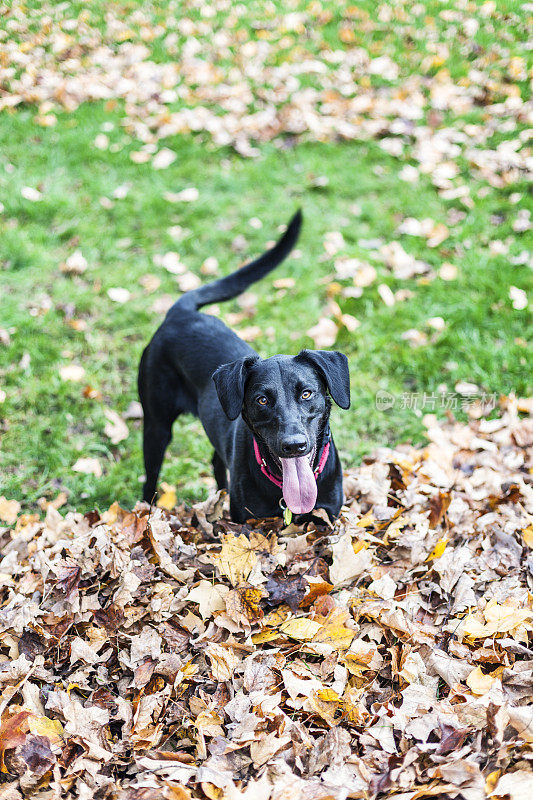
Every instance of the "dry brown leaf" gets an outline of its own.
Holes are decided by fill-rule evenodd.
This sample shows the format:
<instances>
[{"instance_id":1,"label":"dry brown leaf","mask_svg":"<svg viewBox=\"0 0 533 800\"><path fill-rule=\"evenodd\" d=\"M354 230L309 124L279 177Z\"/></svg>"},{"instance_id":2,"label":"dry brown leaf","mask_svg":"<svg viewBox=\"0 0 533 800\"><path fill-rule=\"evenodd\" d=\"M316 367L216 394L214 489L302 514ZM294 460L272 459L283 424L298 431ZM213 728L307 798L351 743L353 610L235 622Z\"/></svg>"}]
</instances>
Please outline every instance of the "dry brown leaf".
<instances>
[{"instance_id":1,"label":"dry brown leaf","mask_svg":"<svg viewBox=\"0 0 533 800\"><path fill-rule=\"evenodd\" d=\"M357 551L354 548L354 543L349 533L344 533L332 547L333 555L333 562L330 568L330 578L333 584L337 586L362 574L369 566L372 560L372 555L370 550L364 546L358 546ZM365 545L361 541L358 545Z\"/></svg>"},{"instance_id":2,"label":"dry brown leaf","mask_svg":"<svg viewBox=\"0 0 533 800\"><path fill-rule=\"evenodd\" d=\"M226 607L226 599L229 592L229 588L223 584L214 584L206 580L201 580L189 593L187 597L188 601L198 603L200 614L204 620L212 616L215 612L224 610Z\"/></svg>"},{"instance_id":3,"label":"dry brown leaf","mask_svg":"<svg viewBox=\"0 0 533 800\"><path fill-rule=\"evenodd\" d=\"M236 668L240 663L241 659L237 655L233 649L229 647L223 647L217 643L212 643L207 646L205 652L207 657L210 661L212 674L215 680L226 681L230 680Z\"/></svg>"}]
</instances>

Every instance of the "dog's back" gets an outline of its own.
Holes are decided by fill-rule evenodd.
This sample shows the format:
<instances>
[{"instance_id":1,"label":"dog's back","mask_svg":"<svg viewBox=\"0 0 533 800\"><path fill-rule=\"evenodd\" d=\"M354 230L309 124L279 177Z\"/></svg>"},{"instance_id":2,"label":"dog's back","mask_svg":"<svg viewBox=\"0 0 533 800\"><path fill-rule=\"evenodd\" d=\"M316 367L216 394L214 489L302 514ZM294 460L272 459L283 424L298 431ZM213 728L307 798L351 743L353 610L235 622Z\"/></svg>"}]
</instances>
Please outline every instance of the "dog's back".
<instances>
[{"instance_id":1,"label":"dog's back","mask_svg":"<svg viewBox=\"0 0 533 800\"><path fill-rule=\"evenodd\" d=\"M186 293L171 308L142 355L138 375L138 389L144 412L144 446L146 473L147 477L143 497L148 502L153 498L164 452L170 441L172 424L180 413L199 414L199 406L214 410L206 427L216 430L223 415L211 376L218 367L255 352L218 318L197 311L203 306L233 298L245 291L250 285L264 277L286 258L297 241L302 221L302 214L298 211L275 246L255 260L229 275Z\"/></svg>"},{"instance_id":2,"label":"dog's back","mask_svg":"<svg viewBox=\"0 0 533 800\"><path fill-rule=\"evenodd\" d=\"M302 222L302 212L297 210L280 240L273 247L258 258L227 276L183 294L169 310L164 321L143 353L139 373L152 372L151 365L157 363L159 368L165 363L174 368L190 387L191 396L204 389L217 367L254 352L251 348L220 320L212 315L199 314L197 310L204 306L231 299L242 293L252 284L264 277L281 263L292 250L298 238ZM188 408L193 414L195 409ZM140 392L145 390L139 386Z\"/></svg>"}]
</instances>

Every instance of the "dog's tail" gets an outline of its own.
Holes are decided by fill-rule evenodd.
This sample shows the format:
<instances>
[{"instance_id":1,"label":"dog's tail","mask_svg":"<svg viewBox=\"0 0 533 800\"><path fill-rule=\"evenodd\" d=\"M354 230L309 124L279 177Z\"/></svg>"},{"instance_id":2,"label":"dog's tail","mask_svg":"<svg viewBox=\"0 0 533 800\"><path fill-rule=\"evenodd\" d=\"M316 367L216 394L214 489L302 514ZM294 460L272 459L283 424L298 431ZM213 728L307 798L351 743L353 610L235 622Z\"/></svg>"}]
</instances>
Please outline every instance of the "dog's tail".
<instances>
[{"instance_id":1,"label":"dog's tail","mask_svg":"<svg viewBox=\"0 0 533 800\"><path fill-rule=\"evenodd\" d=\"M185 293L174 305L172 309L177 308L194 311L206 305L231 299L244 292L250 285L264 277L286 258L294 246L298 238L302 221L302 213L299 209L291 220L284 234L274 246L255 260L249 263L227 276Z\"/></svg>"}]
</instances>

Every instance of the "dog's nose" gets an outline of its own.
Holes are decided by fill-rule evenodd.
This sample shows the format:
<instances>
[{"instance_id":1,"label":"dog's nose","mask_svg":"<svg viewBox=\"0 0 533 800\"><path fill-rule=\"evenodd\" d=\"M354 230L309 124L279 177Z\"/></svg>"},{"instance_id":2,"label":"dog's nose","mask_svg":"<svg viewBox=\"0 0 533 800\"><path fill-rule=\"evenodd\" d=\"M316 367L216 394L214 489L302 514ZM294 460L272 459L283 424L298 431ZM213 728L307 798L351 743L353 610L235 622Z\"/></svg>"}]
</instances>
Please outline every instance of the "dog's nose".
<instances>
[{"instance_id":1,"label":"dog's nose","mask_svg":"<svg viewBox=\"0 0 533 800\"><path fill-rule=\"evenodd\" d=\"M305 438L300 435L294 435L292 436L287 436L281 443L281 449L283 456L289 457L302 455L307 449L307 442Z\"/></svg>"}]
</instances>

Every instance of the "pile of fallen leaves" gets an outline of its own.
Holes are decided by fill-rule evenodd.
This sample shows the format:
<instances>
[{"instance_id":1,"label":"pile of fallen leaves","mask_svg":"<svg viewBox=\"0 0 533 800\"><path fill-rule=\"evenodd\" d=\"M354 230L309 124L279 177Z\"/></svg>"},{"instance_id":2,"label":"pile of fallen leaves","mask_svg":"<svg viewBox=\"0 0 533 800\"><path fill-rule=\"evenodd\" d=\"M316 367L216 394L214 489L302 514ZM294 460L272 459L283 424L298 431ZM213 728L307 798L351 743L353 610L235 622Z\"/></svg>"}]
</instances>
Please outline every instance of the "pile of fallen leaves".
<instances>
[{"instance_id":1,"label":"pile of fallen leaves","mask_svg":"<svg viewBox=\"0 0 533 800\"><path fill-rule=\"evenodd\" d=\"M503 397L499 416L489 419L473 406L469 425L427 417L428 447L383 449L345 477L346 503L333 529L319 517L302 527L272 519L241 527L229 521L222 494L198 505L167 510L140 504L131 513L114 504L105 512L60 514L51 502L43 520L1 497L0 514L12 524L0 529L0 798L107 798L148 800L198 798L372 798L377 797L524 798L532 783L533 741L533 458L533 402Z\"/></svg>"}]
</instances>

